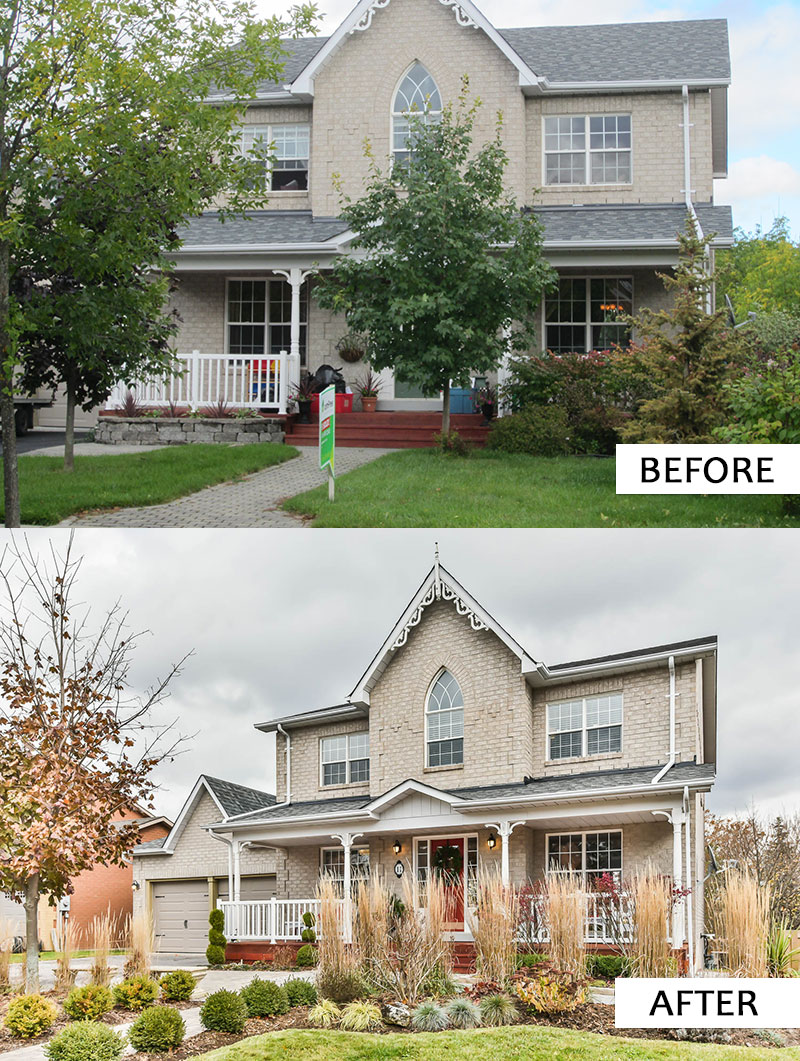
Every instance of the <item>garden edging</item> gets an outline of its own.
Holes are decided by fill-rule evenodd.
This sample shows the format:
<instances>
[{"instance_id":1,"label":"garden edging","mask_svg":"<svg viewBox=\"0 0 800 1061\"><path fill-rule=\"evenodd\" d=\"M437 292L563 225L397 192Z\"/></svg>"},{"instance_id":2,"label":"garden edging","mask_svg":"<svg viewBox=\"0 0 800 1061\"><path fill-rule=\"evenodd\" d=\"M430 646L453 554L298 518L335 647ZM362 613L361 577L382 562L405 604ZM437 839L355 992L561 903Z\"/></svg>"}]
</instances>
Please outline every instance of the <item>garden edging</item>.
<instances>
[{"instance_id":1,"label":"garden edging","mask_svg":"<svg viewBox=\"0 0 800 1061\"><path fill-rule=\"evenodd\" d=\"M278 418L256 416L247 418L173 417L135 417L101 416L95 429L95 442L109 445L179 445L195 443L243 443L247 444L265 442L282 444L285 440L284 420Z\"/></svg>"}]
</instances>

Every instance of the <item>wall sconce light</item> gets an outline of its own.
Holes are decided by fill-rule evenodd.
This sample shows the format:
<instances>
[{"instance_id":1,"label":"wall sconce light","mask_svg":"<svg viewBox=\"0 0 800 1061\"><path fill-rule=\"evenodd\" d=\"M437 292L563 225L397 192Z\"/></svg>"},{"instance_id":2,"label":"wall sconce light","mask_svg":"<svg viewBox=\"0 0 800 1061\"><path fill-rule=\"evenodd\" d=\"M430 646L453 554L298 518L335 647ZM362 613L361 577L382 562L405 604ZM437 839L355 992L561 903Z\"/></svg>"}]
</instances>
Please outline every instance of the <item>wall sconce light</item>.
<instances>
[{"instance_id":1,"label":"wall sconce light","mask_svg":"<svg viewBox=\"0 0 800 1061\"><path fill-rule=\"evenodd\" d=\"M395 840L392 849L396 855L400 853L402 849L401 845L399 840Z\"/></svg>"},{"instance_id":2,"label":"wall sconce light","mask_svg":"<svg viewBox=\"0 0 800 1061\"><path fill-rule=\"evenodd\" d=\"M487 842L487 846L493 850L497 844L497 840L496 836L492 831L489 835Z\"/></svg>"},{"instance_id":3,"label":"wall sconce light","mask_svg":"<svg viewBox=\"0 0 800 1061\"><path fill-rule=\"evenodd\" d=\"M141 885L139 881L135 880L132 883L132 889L134 892L140 890Z\"/></svg>"}]
</instances>

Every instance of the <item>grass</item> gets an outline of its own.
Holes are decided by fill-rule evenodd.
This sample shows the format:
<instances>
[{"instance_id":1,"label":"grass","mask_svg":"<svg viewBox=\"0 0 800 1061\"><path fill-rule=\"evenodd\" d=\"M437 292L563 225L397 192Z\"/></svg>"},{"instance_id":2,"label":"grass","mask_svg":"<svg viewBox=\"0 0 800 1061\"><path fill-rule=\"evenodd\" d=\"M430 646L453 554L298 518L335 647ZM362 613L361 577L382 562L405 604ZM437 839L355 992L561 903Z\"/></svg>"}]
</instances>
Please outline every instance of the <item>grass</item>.
<instances>
[{"instance_id":1,"label":"grass","mask_svg":"<svg viewBox=\"0 0 800 1061\"><path fill-rule=\"evenodd\" d=\"M524 1026L514 1028L421 1034L361 1034L332 1031L302 1031L269 1033L202 1055L208 1061L269 1061L286 1058L296 1061L449 1061L456 1057L461 1061L569 1061L680 1061L693 1058L703 1061L768 1061L800 1059L800 1048L785 1049L700 1045L652 1040L635 1040L543 1027Z\"/></svg>"},{"instance_id":2,"label":"grass","mask_svg":"<svg viewBox=\"0 0 800 1061\"><path fill-rule=\"evenodd\" d=\"M22 524L53 525L70 515L88 510L150 505L166 502L192 493L210 485L233 480L286 460L298 454L293 447L271 443L260 443L247 445L195 444L134 453L91 456L76 456L74 473L64 472L62 458L28 455L18 459Z\"/></svg>"},{"instance_id":3,"label":"grass","mask_svg":"<svg viewBox=\"0 0 800 1061\"><path fill-rule=\"evenodd\" d=\"M78 950L71 953L71 958L76 958L93 957L95 952L92 950ZM59 952L53 951L42 951L39 956L40 960L54 960L59 956ZM25 954L11 954L11 962L25 962ZM109 953L112 955L120 955L126 952L120 949L116 950L112 949Z\"/></svg>"},{"instance_id":4,"label":"grass","mask_svg":"<svg viewBox=\"0 0 800 1061\"><path fill-rule=\"evenodd\" d=\"M407 450L387 455L342 477L336 484L336 501L330 505L324 486L293 497L283 507L315 518L315 527L719 527L800 526L800 518L781 515L781 497L766 495L707 496L693 495L615 495L615 464L614 460L573 457L546 458L475 451L467 458L448 457L435 450Z\"/></svg>"}]
</instances>

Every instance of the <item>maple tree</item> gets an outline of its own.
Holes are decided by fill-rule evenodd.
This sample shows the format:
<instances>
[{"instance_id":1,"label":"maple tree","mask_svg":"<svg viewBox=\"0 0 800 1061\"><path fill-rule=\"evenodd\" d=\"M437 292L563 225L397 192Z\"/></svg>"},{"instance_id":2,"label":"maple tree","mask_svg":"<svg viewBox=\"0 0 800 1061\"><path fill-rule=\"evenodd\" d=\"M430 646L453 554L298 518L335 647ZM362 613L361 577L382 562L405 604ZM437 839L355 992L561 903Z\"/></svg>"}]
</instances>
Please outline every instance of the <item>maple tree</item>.
<instances>
[{"instance_id":1,"label":"maple tree","mask_svg":"<svg viewBox=\"0 0 800 1061\"><path fill-rule=\"evenodd\" d=\"M75 601L81 559L73 554L73 536L61 554L51 545L49 556L41 560L27 543L12 542L0 558L0 586L3 613L0 633L0 889L24 898L26 917L26 988L30 993L39 990L37 904L42 893L55 900L71 892L71 879L93 864L121 864L138 840L137 826L114 821L120 811L133 805L152 809L155 767L176 754L185 739L176 733L174 721L162 721L157 711L186 658L181 659L143 693L133 689L130 674L133 652L142 634L130 632L126 616L118 602L95 623L92 607Z\"/></svg>"}]
</instances>

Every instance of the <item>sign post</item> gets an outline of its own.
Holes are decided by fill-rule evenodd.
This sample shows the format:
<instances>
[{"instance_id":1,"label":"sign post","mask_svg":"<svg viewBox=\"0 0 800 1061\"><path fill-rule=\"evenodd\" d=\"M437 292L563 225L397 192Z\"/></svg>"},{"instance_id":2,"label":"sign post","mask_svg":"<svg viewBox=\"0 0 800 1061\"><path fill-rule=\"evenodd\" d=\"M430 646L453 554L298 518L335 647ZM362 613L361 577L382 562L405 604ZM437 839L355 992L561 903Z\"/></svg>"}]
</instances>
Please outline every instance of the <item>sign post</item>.
<instances>
[{"instance_id":1,"label":"sign post","mask_svg":"<svg viewBox=\"0 0 800 1061\"><path fill-rule=\"evenodd\" d=\"M334 483L335 474L335 386L331 385L320 393L319 416L319 456L321 469L328 468L328 492L330 501L334 501L335 491Z\"/></svg>"}]
</instances>

